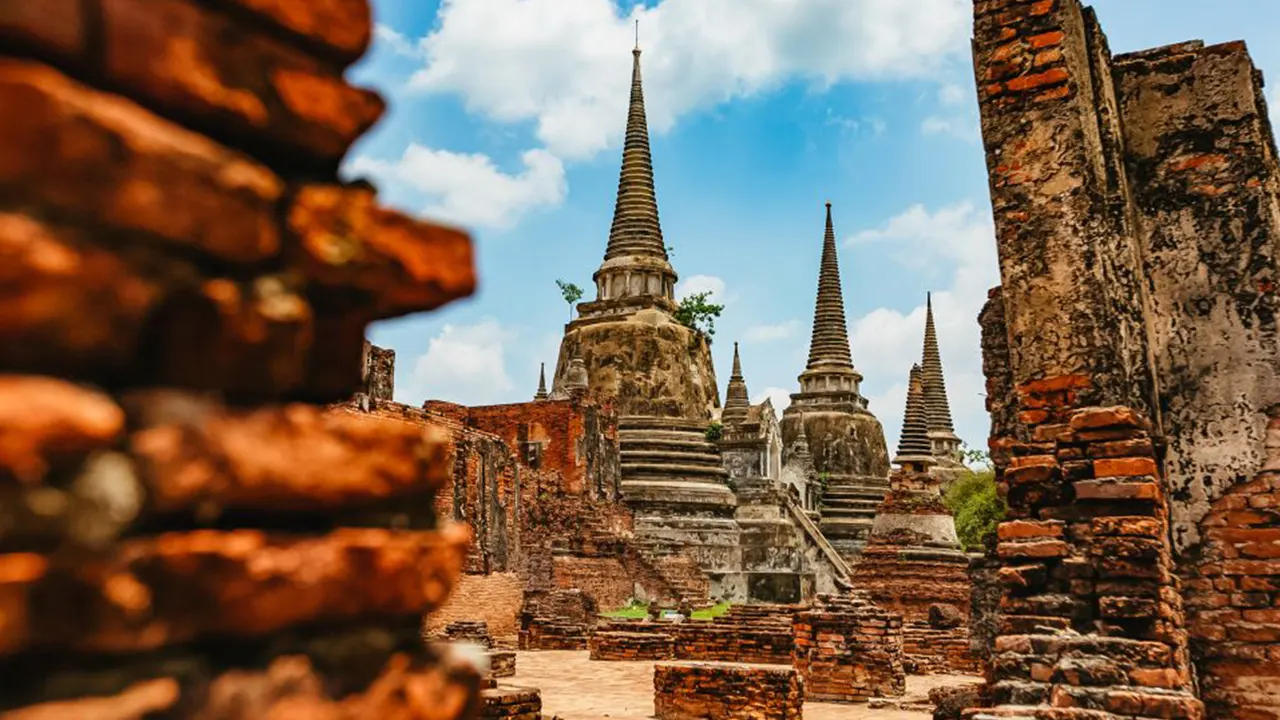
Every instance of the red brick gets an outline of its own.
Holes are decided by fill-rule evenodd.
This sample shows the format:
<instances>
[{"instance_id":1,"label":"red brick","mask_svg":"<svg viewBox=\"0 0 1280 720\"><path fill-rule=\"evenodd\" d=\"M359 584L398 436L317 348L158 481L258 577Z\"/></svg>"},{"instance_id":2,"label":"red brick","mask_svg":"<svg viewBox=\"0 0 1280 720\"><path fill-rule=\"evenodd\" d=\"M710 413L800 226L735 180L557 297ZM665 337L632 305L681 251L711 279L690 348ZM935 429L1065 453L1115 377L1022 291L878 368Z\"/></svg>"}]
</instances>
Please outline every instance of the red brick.
<instances>
[{"instance_id":1,"label":"red brick","mask_svg":"<svg viewBox=\"0 0 1280 720\"><path fill-rule=\"evenodd\" d=\"M282 184L268 169L234 152L154 116L131 103L82 86L50 68L28 61L0 59L0 107L23 107L23 113L0 113L0 188L11 200L42 204L107 229L141 232L231 261L258 261L274 255L280 246L274 207L282 192Z\"/></svg>"},{"instance_id":2,"label":"red brick","mask_svg":"<svg viewBox=\"0 0 1280 720\"><path fill-rule=\"evenodd\" d=\"M372 38L372 20L369 0L309 0L303 3L292 0L204 0L204 2L242 8L251 11L293 33L310 44L325 49L334 57L348 63L358 59L366 50Z\"/></svg>"},{"instance_id":3,"label":"red brick","mask_svg":"<svg viewBox=\"0 0 1280 720\"><path fill-rule=\"evenodd\" d=\"M91 452L112 446L122 434L125 419L123 411L108 397L98 392L55 379L30 376L0 375L0 479L7 475L29 482L38 481L48 468L68 458L77 461Z\"/></svg>"},{"instance_id":4,"label":"red brick","mask_svg":"<svg viewBox=\"0 0 1280 720\"><path fill-rule=\"evenodd\" d=\"M223 390L231 394L260 398L277 397L303 389L313 340L313 313L310 306L285 277L260 277L251 286L220 278L207 281L195 292L171 299L153 321L157 341L148 360L154 384L205 390Z\"/></svg>"},{"instance_id":5,"label":"red brick","mask_svg":"<svg viewBox=\"0 0 1280 720\"><path fill-rule=\"evenodd\" d=\"M1056 0L1039 0L1031 5L1030 15L1035 16L1039 16L1049 14L1056 7Z\"/></svg>"},{"instance_id":6,"label":"red brick","mask_svg":"<svg viewBox=\"0 0 1280 720\"><path fill-rule=\"evenodd\" d=\"M1043 67L1058 63L1063 60L1063 54L1061 50L1055 49L1050 49L1037 53L1034 57L1032 63L1032 67Z\"/></svg>"},{"instance_id":7,"label":"red brick","mask_svg":"<svg viewBox=\"0 0 1280 720\"><path fill-rule=\"evenodd\" d=\"M1112 458L1098 459L1094 461L1094 477L1124 477L1155 476L1158 472L1154 459L1142 457L1131 457L1129 458Z\"/></svg>"},{"instance_id":8,"label":"red brick","mask_svg":"<svg viewBox=\"0 0 1280 720\"><path fill-rule=\"evenodd\" d=\"M1049 412L1045 410L1024 410L1019 413L1018 417L1020 421L1026 424L1032 425L1045 422L1049 419Z\"/></svg>"},{"instance_id":9,"label":"red brick","mask_svg":"<svg viewBox=\"0 0 1280 720\"><path fill-rule=\"evenodd\" d=\"M1056 30L1028 37L1028 41L1031 47L1035 49L1039 49L1047 47L1060 45L1065 38L1065 33Z\"/></svg>"},{"instance_id":10,"label":"red brick","mask_svg":"<svg viewBox=\"0 0 1280 720\"><path fill-rule=\"evenodd\" d=\"M1070 76L1067 69L1058 67L1043 72L1019 77L1008 81L1007 85L1011 91L1019 92L1064 83L1068 80Z\"/></svg>"},{"instance_id":11,"label":"red brick","mask_svg":"<svg viewBox=\"0 0 1280 720\"><path fill-rule=\"evenodd\" d=\"M1074 414L1071 419L1071 428L1078 430L1087 430L1107 428L1137 428L1141 429L1146 427L1146 421L1130 408L1119 406L1116 407L1094 408L1080 411Z\"/></svg>"},{"instance_id":12,"label":"red brick","mask_svg":"<svg viewBox=\"0 0 1280 720\"><path fill-rule=\"evenodd\" d=\"M438 490L450 479L443 431L393 419L297 404L248 410L229 409L202 397L175 391L148 391L129 394L125 402L140 429L131 436L130 444L155 512L191 511L207 503L226 509L243 508L300 511L320 509L338 510L345 505Z\"/></svg>"},{"instance_id":13,"label":"red brick","mask_svg":"<svg viewBox=\"0 0 1280 720\"><path fill-rule=\"evenodd\" d=\"M1067 390L1089 389L1093 385L1087 376L1079 375L1064 375L1025 382L1018 387L1019 395L1052 393Z\"/></svg>"},{"instance_id":14,"label":"red brick","mask_svg":"<svg viewBox=\"0 0 1280 720\"><path fill-rule=\"evenodd\" d=\"M1155 501L1161 497L1159 486L1153 482L1112 482L1089 480L1074 483L1077 500L1134 500Z\"/></svg>"},{"instance_id":15,"label":"red brick","mask_svg":"<svg viewBox=\"0 0 1280 720\"><path fill-rule=\"evenodd\" d=\"M1064 536L1064 524L1059 521L1034 521L1016 520L1000 523L998 527L998 537L1002 540L1019 539L1043 537L1060 538Z\"/></svg>"},{"instance_id":16,"label":"red brick","mask_svg":"<svg viewBox=\"0 0 1280 720\"><path fill-rule=\"evenodd\" d=\"M167 112L197 118L213 135L251 136L296 153L292 159L309 155L331 166L337 164L354 141L379 118L385 106L375 93L349 87L335 70L328 69L308 55L243 26L230 17L184 0L102 0L106 57L104 73L128 93ZM237 41L231 44L225 39L234 32Z\"/></svg>"},{"instance_id":17,"label":"red brick","mask_svg":"<svg viewBox=\"0 0 1280 720\"><path fill-rule=\"evenodd\" d=\"M1100 536L1107 535L1134 536L1152 538L1162 538L1164 531L1163 525L1158 519L1142 516L1110 516L1092 519L1091 524L1093 533Z\"/></svg>"},{"instance_id":18,"label":"red brick","mask_svg":"<svg viewBox=\"0 0 1280 720\"><path fill-rule=\"evenodd\" d=\"M1053 558L1066 557L1069 552L1069 546L1063 541L1038 541L1036 542L1003 542L998 544L997 549L998 555L1002 558Z\"/></svg>"},{"instance_id":19,"label":"red brick","mask_svg":"<svg viewBox=\"0 0 1280 720\"><path fill-rule=\"evenodd\" d=\"M1061 477L1060 469L1054 466L1040 465L1033 465L1022 467L1011 467L1005 470L1003 477L1006 482L1012 485L1040 484L1056 480Z\"/></svg>"},{"instance_id":20,"label":"red brick","mask_svg":"<svg viewBox=\"0 0 1280 720\"><path fill-rule=\"evenodd\" d=\"M42 0L38 2L24 2L19 0L0 3L0 43L13 43L62 58L79 58L85 51L87 34L84 10L85 4L80 0Z\"/></svg>"},{"instance_id":21,"label":"red brick","mask_svg":"<svg viewBox=\"0 0 1280 720\"><path fill-rule=\"evenodd\" d=\"M1150 439L1143 437L1135 439L1093 443L1088 446L1088 453L1091 458L1107 458L1141 456L1151 456L1155 453Z\"/></svg>"},{"instance_id":22,"label":"red brick","mask_svg":"<svg viewBox=\"0 0 1280 720\"><path fill-rule=\"evenodd\" d=\"M29 216L0 211L0 302L0 365L12 371L51 373L83 378L95 378L123 373L136 358L140 334L147 319L162 297L164 289L152 278L145 275L117 249L85 244L84 234L65 226L52 225Z\"/></svg>"},{"instance_id":23,"label":"red brick","mask_svg":"<svg viewBox=\"0 0 1280 720\"><path fill-rule=\"evenodd\" d=\"M378 207L372 190L314 185L299 189L288 212L288 225L295 242L289 250L294 263L320 284L330 287L359 290L373 296L380 316L394 316L436 308L452 300L470 295L476 289L471 240L465 232L420 221Z\"/></svg>"},{"instance_id":24,"label":"red brick","mask_svg":"<svg viewBox=\"0 0 1280 720\"><path fill-rule=\"evenodd\" d=\"M442 604L462 568L471 536L468 527L455 523L438 532L404 532L376 529L341 529L324 536L309 538L274 538L256 530L196 531L125 540L103 559L58 570L39 580L45 593L77 593L79 615L66 616L59 606L31 605L25 608L33 631L29 635L31 647L66 648L97 652L139 651L207 637L257 637L315 621L335 623L372 616L401 617L418 615Z\"/></svg>"}]
</instances>

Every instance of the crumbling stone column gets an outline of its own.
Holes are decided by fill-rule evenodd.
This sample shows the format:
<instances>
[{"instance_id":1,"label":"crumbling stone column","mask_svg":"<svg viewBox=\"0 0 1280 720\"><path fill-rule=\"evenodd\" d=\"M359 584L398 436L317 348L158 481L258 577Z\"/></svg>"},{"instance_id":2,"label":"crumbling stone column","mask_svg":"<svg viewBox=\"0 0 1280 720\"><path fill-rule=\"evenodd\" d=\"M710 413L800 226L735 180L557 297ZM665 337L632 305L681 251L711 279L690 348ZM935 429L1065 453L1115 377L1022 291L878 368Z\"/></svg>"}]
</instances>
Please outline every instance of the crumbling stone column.
<instances>
[{"instance_id":1,"label":"crumbling stone column","mask_svg":"<svg viewBox=\"0 0 1280 720\"><path fill-rule=\"evenodd\" d=\"M428 310L471 293L475 284L468 236L380 208L370 186L340 184L334 172L350 145L382 114L377 94L347 85L341 73L365 51L373 30L367 0L249 2L245 0L58 0L6 5L0 12L0 143L0 318L0 678L0 715L17 708L43 718L174 717L224 718L298 716L334 718L473 716L480 708L476 668L419 638L420 617L443 603L463 567L470 531L407 508L428 507L450 472L440 436L413 424L319 407L361 390L365 326L372 320Z\"/></svg>"}]
</instances>

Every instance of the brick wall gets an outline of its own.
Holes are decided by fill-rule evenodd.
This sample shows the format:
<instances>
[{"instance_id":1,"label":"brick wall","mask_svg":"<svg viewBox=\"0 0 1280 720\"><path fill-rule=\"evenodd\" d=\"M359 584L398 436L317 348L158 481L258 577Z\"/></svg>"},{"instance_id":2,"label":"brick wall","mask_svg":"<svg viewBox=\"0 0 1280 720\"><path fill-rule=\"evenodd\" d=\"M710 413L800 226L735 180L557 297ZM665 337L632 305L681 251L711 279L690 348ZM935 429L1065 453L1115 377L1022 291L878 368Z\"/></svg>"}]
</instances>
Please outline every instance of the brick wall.
<instances>
[{"instance_id":1,"label":"brick wall","mask_svg":"<svg viewBox=\"0 0 1280 720\"><path fill-rule=\"evenodd\" d=\"M903 653L902 618L869 602L861 593L847 598L820 598L814 607L797 615L793 627L795 641L794 664L804 681L808 698L828 702L860 702L872 697L890 697L904 695L906 687Z\"/></svg>"},{"instance_id":2,"label":"brick wall","mask_svg":"<svg viewBox=\"0 0 1280 720\"><path fill-rule=\"evenodd\" d=\"M427 617L424 628L427 634L435 634L443 631L449 624L460 621L483 621L487 625L489 633L498 647L515 647L519 629L519 618L526 583L515 573L493 573L489 574L465 574L460 577L448 601L438 610Z\"/></svg>"},{"instance_id":3,"label":"brick wall","mask_svg":"<svg viewBox=\"0 0 1280 720\"><path fill-rule=\"evenodd\" d=\"M370 321L428 310L470 293L475 283L469 237L380 208L371 186L339 184L335 171L349 147L383 112L380 98L343 80L343 70L364 53L373 29L367 1L52 0L44 3L7 3L0 11L0 106L23 111L0 113L0 280L0 499L7 518L0 532L0 714L19 707L38 717L269 717L286 711L313 717L470 716L478 709L478 675L445 647L426 647L417 636L421 615L443 604L464 563L470 531L424 513L405 524L403 507L429 506L448 478L446 437L395 418L331 412L317 405L361 391L365 327Z\"/></svg>"},{"instance_id":4,"label":"brick wall","mask_svg":"<svg viewBox=\"0 0 1280 720\"><path fill-rule=\"evenodd\" d=\"M556 556L554 560L556 586L566 589L578 588L593 598L599 608L607 610L625 607L635 595L635 583L623 564L617 558L599 557Z\"/></svg>"},{"instance_id":5,"label":"brick wall","mask_svg":"<svg viewBox=\"0 0 1280 720\"><path fill-rule=\"evenodd\" d=\"M800 720L805 695L804 688L795 670L790 667L741 665L724 663L660 663L654 667L654 716L660 720L692 720L696 718L716 720Z\"/></svg>"}]
</instances>

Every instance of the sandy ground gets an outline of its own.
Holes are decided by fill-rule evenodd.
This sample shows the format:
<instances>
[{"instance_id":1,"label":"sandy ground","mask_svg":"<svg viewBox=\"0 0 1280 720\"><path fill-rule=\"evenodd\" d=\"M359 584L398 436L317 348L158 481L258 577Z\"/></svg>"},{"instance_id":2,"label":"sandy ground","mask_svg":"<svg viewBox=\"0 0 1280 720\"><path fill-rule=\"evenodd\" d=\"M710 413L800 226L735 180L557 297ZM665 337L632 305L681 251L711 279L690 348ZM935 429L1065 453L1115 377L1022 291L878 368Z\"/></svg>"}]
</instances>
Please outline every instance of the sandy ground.
<instances>
[{"instance_id":1,"label":"sandy ground","mask_svg":"<svg viewBox=\"0 0 1280 720\"><path fill-rule=\"evenodd\" d=\"M648 720L653 714L653 662L591 662L586 651L518 652L516 677L502 679L501 684L541 689L544 717L557 716L566 720ZM850 705L810 702L804 705L805 720L925 720L931 717L929 712L889 709L871 709L865 704ZM957 675L953 676L908 676L907 696L898 701L927 703L928 690L939 686L975 683L976 677Z\"/></svg>"}]
</instances>

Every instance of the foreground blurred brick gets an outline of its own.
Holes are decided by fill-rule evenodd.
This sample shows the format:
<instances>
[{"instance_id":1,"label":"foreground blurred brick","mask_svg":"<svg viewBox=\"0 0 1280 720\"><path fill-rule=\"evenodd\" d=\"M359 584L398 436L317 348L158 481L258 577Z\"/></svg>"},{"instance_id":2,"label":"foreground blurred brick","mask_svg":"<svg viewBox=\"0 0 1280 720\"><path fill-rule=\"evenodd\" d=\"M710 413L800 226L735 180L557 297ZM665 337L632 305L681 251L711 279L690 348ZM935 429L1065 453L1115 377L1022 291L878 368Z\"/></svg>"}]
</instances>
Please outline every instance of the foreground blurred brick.
<instances>
[{"instance_id":1,"label":"foreground blurred brick","mask_svg":"<svg viewBox=\"0 0 1280 720\"><path fill-rule=\"evenodd\" d=\"M0 3L0 106L0 137L0 685L0 719L9 720L192 718L199 720L401 720L473 718L481 709L479 672L463 656L419 638L423 614L443 605L469 559L471 528L437 522L436 496L450 476L449 438L423 423L308 404L344 400L363 387L364 334L370 320L433 309L474 291L475 281L468 236L381 208L367 185L343 186L334 174L347 150L384 110L376 93L347 85L341 74L368 47L373 25L367 0L52 0L40 3Z\"/></svg>"}]
</instances>

